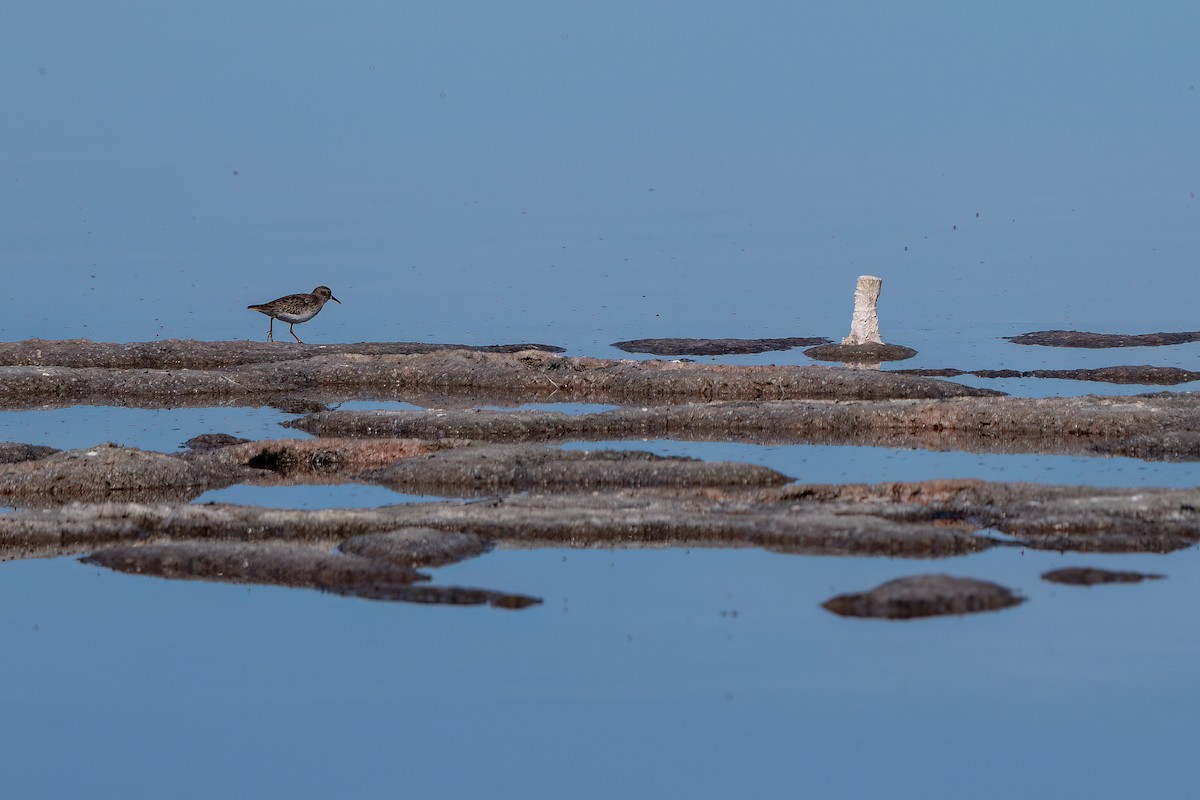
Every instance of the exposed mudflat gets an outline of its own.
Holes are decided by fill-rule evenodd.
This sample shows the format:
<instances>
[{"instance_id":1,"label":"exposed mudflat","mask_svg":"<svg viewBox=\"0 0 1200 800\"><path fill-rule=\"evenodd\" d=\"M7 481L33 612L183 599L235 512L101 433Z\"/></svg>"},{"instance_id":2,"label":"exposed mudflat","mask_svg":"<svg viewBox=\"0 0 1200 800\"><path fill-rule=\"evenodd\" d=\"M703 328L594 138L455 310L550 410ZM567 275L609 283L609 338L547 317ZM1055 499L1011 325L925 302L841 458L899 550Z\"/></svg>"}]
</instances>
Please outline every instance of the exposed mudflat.
<instances>
[{"instance_id":1,"label":"exposed mudflat","mask_svg":"<svg viewBox=\"0 0 1200 800\"><path fill-rule=\"evenodd\" d=\"M223 471L166 454L104 444L91 448L60 452L32 460L0 464L0 497L6 503L54 504L72 502L183 500L193 499L208 487L225 482Z\"/></svg>"},{"instance_id":2,"label":"exposed mudflat","mask_svg":"<svg viewBox=\"0 0 1200 800\"><path fill-rule=\"evenodd\" d=\"M1079 348L1145 347L1177 345L1200 341L1200 332L1166 332L1143 334L1107 334L1075 331L1052 330L1026 333L1006 338L1015 344Z\"/></svg>"},{"instance_id":3,"label":"exposed mudflat","mask_svg":"<svg viewBox=\"0 0 1200 800\"><path fill-rule=\"evenodd\" d=\"M478 346L472 345L401 342L369 342L334 344L303 344L290 341L261 342L244 340L216 341L167 339L162 341L121 343L92 341L87 339L61 340L32 339L18 342L0 342L0 366L56 366L85 368L206 370L241 365L302 360L319 356L340 355L402 355L425 354L450 350L502 353L512 353L530 350L559 353L564 349L552 345L529 343Z\"/></svg>"},{"instance_id":4,"label":"exposed mudflat","mask_svg":"<svg viewBox=\"0 0 1200 800\"><path fill-rule=\"evenodd\" d=\"M993 545L980 531L992 528L1043 549L1163 552L1200 541L1200 490L1119 490L955 480L880 484L799 484L771 469L754 465L657 456L639 451L568 451L537 445L476 445L463 439L267 440L184 454L167 454L106 445L0 466L0 502L18 507L57 506L78 501L187 502L207 490L236 484L271 485L374 483L407 493L451 497L489 497L478 503L427 503L387 508L387 528L419 526L466 531L490 538L545 537L547 541L597 543L636 540L659 544L713 541L827 553L921 554L968 551ZM330 510L321 520L317 537L340 540L359 532L353 526L360 516ZM17 513L0 519L0 531L19 529L26 518ZM963 529L958 536L945 528L951 524Z\"/></svg>"},{"instance_id":5,"label":"exposed mudflat","mask_svg":"<svg viewBox=\"0 0 1200 800\"><path fill-rule=\"evenodd\" d=\"M325 411L293 421L287 425L319 436L444 438L451 437L494 442L557 442L577 440L663 439L863 445L1002 453L1064 453L1094 455L1122 455L1155 460L1200 460L1200 393L1175 393L1116 397L1027 398L981 397L934 400L722 402L623 408L605 412L573 415L543 411L502 412L475 410L406 411Z\"/></svg>"},{"instance_id":6,"label":"exposed mudflat","mask_svg":"<svg viewBox=\"0 0 1200 800\"><path fill-rule=\"evenodd\" d=\"M490 445L458 448L415 458L398 459L386 467L361 476L361 481L380 484L404 493L473 496L527 492L583 491L612 489L761 487L782 485L790 481L788 477L766 467L730 462L711 463L689 458L660 456L640 451L571 451L528 445Z\"/></svg>"},{"instance_id":7,"label":"exposed mudflat","mask_svg":"<svg viewBox=\"0 0 1200 800\"><path fill-rule=\"evenodd\" d=\"M326 353L317 345L296 345L302 355L295 359L279 358L291 351L293 345L240 342L225 343L174 341L163 353L149 346L139 351L138 366L79 366L81 358L65 343L40 342L44 350L24 342L12 356L36 360L38 365L0 366L0 408L32 408L58 403L159 407L239 402L249 405L264 405L299 398L320 402L336 398L408 399L410 393L473 394L490 392L543 400L631 403L727 400L932 398L993 395L998 393L928 378L818 367L777 367L718 365L663 361L620 361L556 356L543 350L524 350L516 353L437 349L413 354ZM78 343L84 351L98 348L97 363L120 361L121 345ZM227 347L226 366L211 366L219 347ZM179 366L190 363L202 363L202 368Z\"/></svg>"},{"instance_id":8,"label":"exposed mudflat","mask_svg":"<svg viewBox=\"0 0 1200 800\"><path fill-rule=\"evenodd\" d=\"M791 337L786 338L742 339L732 338L710 339L670 338L630 340L612 343L612 347L631 353L641 353L666 356L694 355L705 356L761 353L831 343L830 339L822 337Z\"/></svg>"},{"instance_id":9,"label":"exposed mudflat","mask_svg":"<svg viewBox=\"0 0 1200 800\"><path fill-rule=\"evenodd\" d=\"M413 503L370 509L283 510L208 504L122 502L24 507L0 517L0 556L8 558L89 552L118 545L180 540L338 544L359 535L418 528L479 537L482 541L527 546L756 546L780 551L827 555L876 555L920 557L967 554L999 546L1091 552L1168 552L1200 542L1200 490L1131 490L996 483L966 480L860 485L789 484L770 488L736 488L720 485L488 496L485 500ZM990 532L1000 531L1010 538L997 540Z\"/></svg>"},{"instance_id":10,"label":"exposed mudflat","mask_svg":"<svg viewBox=\"0 0 1200 800\"><path fill-rule=\"evenodd\" d=\"M0 443L0 503L17 509L0 516L0 559L88 553L90 562L123 571L167 577L292 586L383 600L529 607L539 598L505 590L429 586L420 570L486 554L492 547L755 547L798 554L909 557L959 556L1002 547L1088 552L1168 552L1200 543L1200 490L1113 489L955 480L876 484L804 484L766 467L627 451L559 449L555 443L648 438L794 444L880 445L938 450L1125 455L1148 459L1200 460L1200 394L1164 393L1128 397L1014 398L929 377L827 367L752 367L563 357L518 345L462 350L383 343L339 346L173 341L129 346L86 342L24 342L0 347L0 404L10 408L77 403L132 405L272 404L306 416L287 423L318 438L250 441L216 432L191 438L185 452L162 453L110 444L65 451L17 443ZM920 576L826 604L837 613L902 617L1000 608L1018 601L1004 589L942 576ZM261 486L352 483L380 485L406 494L472 499L314 512L188 503L205 491L242 484ZM600 413L458 409L407 411L327 411L325 402L364 396L388 398L505 396L526 403L548 393L555 399L618 402L622 408ZM1094 570L1076 580L1099 582Z\"/></svg>"},{"instance_id":11,"label":"exposed mudflat","mask_svg":"<svg viewBox=\"0 0 1200 800\"><path fill-rule=\"evenodd\" d=\"M372 441L292 440L253 442L180 454L148 451L107 443L84 449L57 452L18 462L0 463L0 500L17 505L48 505L72 502L191 500L208 490L242 483L269 484L345 482L362 473L393 463L397 459L428 453L462 444L454 440L422 441L393 439Z\"/></svg>"}]
</instances>

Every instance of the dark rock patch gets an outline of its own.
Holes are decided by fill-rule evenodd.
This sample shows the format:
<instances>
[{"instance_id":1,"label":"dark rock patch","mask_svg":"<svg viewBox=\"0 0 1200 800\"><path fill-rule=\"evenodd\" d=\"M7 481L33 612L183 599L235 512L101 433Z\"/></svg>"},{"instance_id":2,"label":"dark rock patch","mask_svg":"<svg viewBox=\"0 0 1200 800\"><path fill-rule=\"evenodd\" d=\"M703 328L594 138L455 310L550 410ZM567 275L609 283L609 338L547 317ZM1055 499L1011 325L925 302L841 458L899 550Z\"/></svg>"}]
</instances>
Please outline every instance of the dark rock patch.
<instances>
[{"instance_id":1,"label":"dark rock patch","mask_svg":"<svg viewBox=\"0 0 1200 800\"><path fill-rule=\"evenodd\" d=\"M1043 580L1056 583L1080 586L1088 586L1112 583L1136 583L1146 580L1164 579L1165 575L1124 571L1113 571L1096 568L1079 567L1075 568L1065 568L1049 571L1042 575Z\"/></svg>"},{"instance_id":2,"label":"dark rock patch","mask_svg":"<svg viewBox=\"0 0 1200 800\"><path fill-rule=\"evenodd\" d=\"M57 448L19 443L5 442L0 442L0 464L10 464L41 459L59 452Z\"/></svg>"},{"instance_id":3,"label":"dark rock patch","mask_svg":"<svg viewBox=\"0 0 1200 800\"><path fill-rule=\"evenodd\" d=\"M1166 332L1134 335L1118 334L1107 334L1075 331L1052 330L1026 333L1006 338L1014 344L1082 348L1143 347L1176 345L1200 341L1200 332Z\"/></svg>"},{"instance_id":4,"label":"dark rock patch","mask_svg":"<svg viewBox=\"0 0 1200 800\"><path fill-rule=\"evenodd\" d=\"M669 356L690 355L707 356L761 353L831 343L830 339L821 337L742 339L734 338L709 339L697 338L671 338L643 339L615 342L611 346L626 352Z\"/></svg>"},{"instance_id":5,"label":"dark rock patch","mask_svg":"<svg viewBox=\"0 0 1200 800\"><path fill-rule=\"evenodd\" d=\"M1022 599L1010 589L988 581L939 575L922 575L902 578L885 583L868 592L839 595L825 602L823 608L842 616L894 619L905 619L946 615L957 615L1002 609L1021 603Z\"/></svg>"},{"instance_id":6,"label":"dark rock patch","mask_svg":"<svg viewBox=\"0 0 1200 800\"><path fill-rule=\"evenodd\" d=\"M410 438L389 437L357 440L336 438L310 439L283 439L248 442L182 456L190 462L204 465L216 471L234 474L242 467L273 472L283 483L294 479L322 483L329 482L321 478L338 477L345 481L353 480L360 472L378 469L399 460L467 444L461 440L441 437L436 441L423 441Z\"/></svg>"},{"instance_id":7,"label":"dark rock patch","mask_svg":"<svg viewBox=\"0 0 1200 800\"><path fill-rule=\"evenodd\" d=\"M204 434L193 437L185 442L183 446L194 452L200 452L249 442L251 440L222 433Z\"/></svg>"},{"instance_id":8,"label":"dark rock patch","mask_svg":"<svg viewBox=\"0 0 1200 800\"><path fill-rule=\"evenodd\" d=\"M916 355L917 351L908 347L889 344L869 343L865 344L828 344L809 348L804 351L805 355L816 360L858 364L876 364L882 362L904 360Z\"/></svg>"},{"instance_id":9,"label":"dark rock patch","mask_svg":"<svg viewBox=\"0 0 1200 800\"><path fill-rule=\"evenodd\" d=\"M399 460L379 471L364 474L361 479L407 493L465 497L520 492L570 492L618 489L707 487L757 487L778 486L791 481L788 477L768 468L755 465L727 462L711 463L689 458L660 456L642 451L571 451L532 445L489 445L441 451L415 458Z\"/></svg>"},{"instance_id":10,"label":"dark rock patch","mask_svg":"<svg viewBox=\"0 0 1200 800\"><path fill-rule=\"evenodd\" d=\"M246 462L246 466L256 469L263 469L283 474L290 474L300 472L321 474L335 473L343 466L339 453L333 449L321 449L302 454L297 453L291 448L265 448L249 458Z\"/></svg>"}]
</instances>

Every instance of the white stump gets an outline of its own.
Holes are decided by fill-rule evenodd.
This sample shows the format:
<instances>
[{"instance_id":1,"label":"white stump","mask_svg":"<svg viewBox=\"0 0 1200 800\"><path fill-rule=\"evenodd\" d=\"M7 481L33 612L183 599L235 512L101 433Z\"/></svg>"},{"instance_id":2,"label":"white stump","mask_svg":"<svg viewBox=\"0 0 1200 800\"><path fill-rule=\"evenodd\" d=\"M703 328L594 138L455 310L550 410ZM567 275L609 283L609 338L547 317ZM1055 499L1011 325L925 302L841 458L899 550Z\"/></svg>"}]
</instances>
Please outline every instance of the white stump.
<instances>
[{"instance_id":1,"label":"white stump","mask_svg":"<svg viewBox=\"0 0 1200 800\"><path fill-rule=\"evenodd\" d=\"M858 277L855 293L854 309L850 334L841 341L845 345L856 345L872 343L883 344L879 329L877 306L882 284L882 278L866 275Z\"/></svg>"}]
</instances>

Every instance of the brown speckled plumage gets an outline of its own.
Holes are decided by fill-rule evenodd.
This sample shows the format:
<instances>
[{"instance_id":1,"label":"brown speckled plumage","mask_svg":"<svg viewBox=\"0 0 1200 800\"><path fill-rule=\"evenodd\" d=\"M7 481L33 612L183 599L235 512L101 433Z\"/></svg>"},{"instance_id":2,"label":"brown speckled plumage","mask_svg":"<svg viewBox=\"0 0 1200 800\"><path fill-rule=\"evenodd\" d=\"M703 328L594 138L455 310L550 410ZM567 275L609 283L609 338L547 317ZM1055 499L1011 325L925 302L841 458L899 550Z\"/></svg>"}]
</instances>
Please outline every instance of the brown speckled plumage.
<instances>
[{"instance_id":1,"label":"brown speckled plumage","mask_svg":"<svg viewBox=\"0 0 1200 800\"><path fill-rule=\"evenodd\" d=\"M251 305L246 308L268 315L272 319L269 323L268 341L273 341L273 320L278 319L289 324L289 331L299 344L304 342L294 333L293 325L308 321L317 315L328 300L340 303L327 286L318 286L310 293L301 293L288 295L263 304Z\"/></svg>"}]
</instances>

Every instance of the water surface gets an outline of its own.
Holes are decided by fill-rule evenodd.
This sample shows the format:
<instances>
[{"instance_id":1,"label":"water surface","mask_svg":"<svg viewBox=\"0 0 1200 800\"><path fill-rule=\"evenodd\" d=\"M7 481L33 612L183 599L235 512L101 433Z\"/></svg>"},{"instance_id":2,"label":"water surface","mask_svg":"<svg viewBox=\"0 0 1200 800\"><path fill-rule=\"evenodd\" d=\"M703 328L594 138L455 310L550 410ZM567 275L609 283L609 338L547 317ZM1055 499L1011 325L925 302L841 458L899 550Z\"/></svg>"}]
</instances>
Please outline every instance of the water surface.
<instances>
[{"instance_id":1,"label":"water surface","mask_svg":"<svg viewBox=\"0 0 1200 800\"><path fill-rule=\"evenodd\" d=\"M1195 254L1200 251L1200 93L1194 46L1200 11L1194 2L959 5L936 3L528 3L164 4L8 3L0 13L0 263L6 291L0 338L264 339L265 320L244 306L325 283L341 301L298 329L305 341L548 342L577 355L629 358L609 344L642 337L844 336L856 276L883 276L882 334L920 352L902 366L1036 370L1147 364L1197 369L1199 345L1095 351L1016 346L1001 337L1043 328L1132 333L1195 329ZM1194 680L1200 555L1077 557L1006 549L939 563L778 556L758 551L502 551L436 572L436 580L538 594L546 604L519 612L374 603L291 590L161 581L52 560L0 564L0 750L6 796L315 797L421 793L437 796L540 797L1188 796L1200 693ZM621 445L768 464L806 482L975 477L1105 485L1200 485L1195 466L1099 459L656 442ZM0 413L0 439L71 448L112 441L171 452L192 435L221 432L252 438L295 436L274 409L76 409ZM927 569L994 578L1027 594L1029 603L997 614L900 624L839 619L818 608L830 595ZM398 502L387 490L354 486L223 489L216 499L307 507ZM1165 572L1167 581L1081 590L1041 583L1042 570L1077 563ZM1136 393L1144 387L962 378L1020 395ZM811 363L797 350L720 359L724 363Z\"/></svg>"},{"instance_id":2,"label":"water surface","mask_svg":"<svg viewBox=\"0 0 1200 800\"><path fill-rule=\"evenodd\" d=\"M98 773L120 775L123 796L150 796L181 781L180 771L200 752L222 766L187 774L182 797L364 794L402 779L408 792L443 796L476 794L558 796L783 796L803 792L846 798L895 793L897 783L934 796L1114 796L1133 786L1154 796L1186 796L1195 713L1193 668L1200 656L1192 611L1200 600L1200 550L1165 556L1076 556L1006 549L940 561L794 557L753 550L503 550L435 572L436 582L533 593L546 604L523 612L374 603L291 590L166 581L114 574L66 560L6 563L0 587L0 628L9 646L0 670L1 746L9 755L6 782L15 797L88 794ZM897 622L841 619L818 607L831 595L926 570L993 579L1018 589L1029 601L1013 609L966 618ZM1133 586L1067 587L1040 581L1042 571L1075 564L1164 572L1168 579ZM1022 769L1000 768L1015 746L1021 753ZM137 769L126 769L130 742L138 743ZM1096 759L1097 746L1122 758Z\"/></svg>"}]
</instances>

